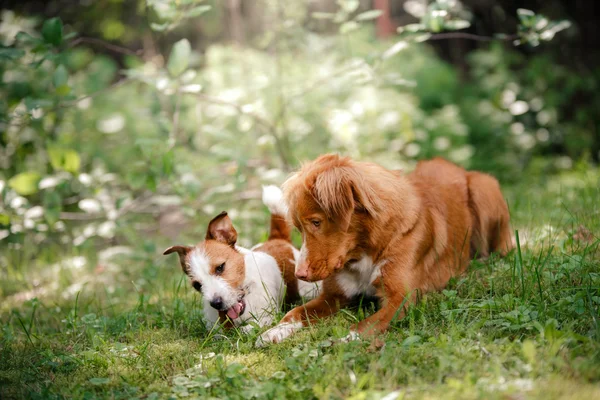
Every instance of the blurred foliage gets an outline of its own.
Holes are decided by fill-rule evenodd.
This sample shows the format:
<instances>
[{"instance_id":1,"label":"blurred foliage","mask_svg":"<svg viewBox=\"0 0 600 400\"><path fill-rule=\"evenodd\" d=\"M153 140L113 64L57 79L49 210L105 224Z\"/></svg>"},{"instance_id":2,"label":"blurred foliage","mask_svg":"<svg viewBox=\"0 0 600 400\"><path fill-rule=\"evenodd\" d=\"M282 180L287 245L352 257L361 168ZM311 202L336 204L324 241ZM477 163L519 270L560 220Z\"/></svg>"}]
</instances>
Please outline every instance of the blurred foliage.
<instances>
[{"instance_id":1,"label":"blurred foliage","mask_svg":"<svg viewBox=\"0 0 600 400\"><path fill-rule=\"evenodd\" d=\"M418 27L404 27L418 33L391 41L375 39L370 22L382 15L378 10L361 10L358 1L338 1L337 12L311 12L302 1L282 7L277 2L265 1L264 18L274 21L271 29L258 36L252 46L214 44L199 52L187 37L176 40L165 58L130 51L118 61L92 49L56 17L40 23L5 10L0 29L0 133L0 240L16 248L25 242L39 244L54 242L90 246L100 242L152 245L148 240L153 232L173 238L184 232L186 241L203 237L203 221L226 208L243 234L242 245L260 238L253 227L266 216L258 208L260 183L280 183L298 162L331 150L378 162L390 168L409 168L418 159L443 156L465 166L492 172L504 180L513 179L536 156L558 153L557 163L547 163L549 168L570 168L573 159L588 156L596 131L594 110L598 110L597 70L584 77L556 64L543 52L526 57L500 40L470 54L470 77L465 81L453 66L441 60L426 43L419 43L439 31L465 29L471 14L457 2L437 1L427 8ZM199 1L148 0L145 6L153 12L150 24L156 36L177 30L181 24L214 12L215 3ZM528 12L520 12L524 27L516 33L518 40L530 45L567 26ZM306 21L327 20L337 26L337 34L316 34ZM573 110L572 99L583 94L589 97L589 107Z\"/></svg>"}]
</instances>

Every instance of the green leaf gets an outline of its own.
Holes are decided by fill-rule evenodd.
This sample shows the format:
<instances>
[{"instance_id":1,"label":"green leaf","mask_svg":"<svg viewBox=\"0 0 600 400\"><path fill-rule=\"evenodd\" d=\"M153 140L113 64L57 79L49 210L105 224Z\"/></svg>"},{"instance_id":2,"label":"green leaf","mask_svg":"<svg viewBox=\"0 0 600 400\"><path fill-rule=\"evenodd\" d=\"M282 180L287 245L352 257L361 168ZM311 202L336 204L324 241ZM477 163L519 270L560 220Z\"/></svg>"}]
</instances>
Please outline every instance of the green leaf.
<instances>
[{"instance_id":1,"label":"green leaf","mask_svg":"<svg viewBox=\"0 0 600 400\"><path fill-rule=\"evenodd\" d=\"M527 9L523 9L521 8L516 10L521 24L525 27L530 28L534 26L536 22L536 14L532 11Z\"/></svg>"},{"instance_id":2,"label":"green leaf","mask_svg":"<svg viewBox=\"0 0 600 400\"><path fill-rule=\"evenodd\" d=\"M357 10L360 5L360 4L359 0L338 0L338 2L341 8L347 13L352 13Z\"/></svg>"},{"instance_id":3,"label":"green leaf","mask_svg":"<svg viewBox=\"0 0 600 400\"><path fill-rule=\"evenodd\" d=\"M383 11L381 10L371 10L358 14L355 18L356 21L364 21L376 19L380 17L383 13Z\"/></svg>"},{"instance_id":4,"label":"green leaf","mask_svg":"<svg viewBox=\"0 0 600 400\"><path fill-rule=\"evenodd\" d=\"M68 95L71 91L71 88L67 85L63 85L56 87L55 91L58 96L64 96Z\"/></svg>"},{"instance_id":5,"label":"green leaf","mask_svg":"<svg viewBox=\"0 0 600 400\"><path fill-rule=\"evenodd\" d=\"M348 21L341 25L339 29L340 34L346 34L351 32L359 28L359 26L357 22L353 21Z\"/></svg>"},{"instance_id":6,"label":"green leaf","mask_svg":"<svg viewBox=\"0 0 600 400\"><path fill-rule=\"evenodd\" d=\"M529 363L532 364L535 362L536 358L536 349L535 344L533 341L529 340L525 340L522 345L522 348L523 354Z\"/></svg>"},{"instance_id":7,"label":"green leaf","mask_svg":"<svg viewBox=\"0 0 600 400\"><path fill-rule=\"evenodd\" d=\"M164 175L168 176L172 173L174 166L175 161L174 160L174 154L172 150L167 152L162 156L162 171Z\"/></svg>"},{"instance_id":8,"label":"green leaf","mask_svg":"<svg viewBox=\"0 0 600 400\"><path fill-rule=\"evenodd\" d=\"M71 32L63 36L63 40L69 40L76 37L77 36L77 32Z\"/></svg>"},{"instance_id":9,"label":"green leaf","mask_svg":"<svg viewBox=\"0 0 600 400\"><path fill-rule=\"evenodd\" d=\"M162 32L168 29L170 25L171 24L167 22L167 23L160 24L156 23L151 23L150 25L153 31Z\"/></svg>"},{"instance_id":10,"label":"green leaf","mask_svg":"<svg viewBox=\"0 0 600 400\"><path fill-rule=\"evenodd\" d=\"M50 225L54 225L60 218L60 213L62 210L62 199L58 192L54 190L49 190L44 192L43 204L45 213L45 219Z\"/></svg>"},{"instance_id":11,"label":"green leaf","mask_svg":"<svg viewBox=\"0 0 600 400\"><path fill-rule=\"evenodd\" d=\"M47 99L36 99L28 97L23 100L28 111L35 110L33 109L40 108L48 108L52 106L52 101Z\"/></svg>"},{"instance_id":12,"label":"green leaf","mask_svg":"<svg viewBox=\"0 0 600 400\"><path fill-rule=\"evenodd\" d=\"M49 146L47 150L50 160L52 167L56 170L64 170L68 172L74 173L78 172L80 167L81 161L79 154L74 150L70 149L66 149L59 147L53 146Z\"/></svg>"},{"instance_id":13,"label":"green leaf","mask_svg":"<svg viewBox=\"0 0 600 400\"><path fill-rule=\"evenodd\" d=\"M465 29L470 27L470 22L465 20L449 20L451 21L446 21L444 24L444 28L448 29L449 30L458 30Z\"/></svg>"},{"instance_id":14,"label":"green leaf","mask_svg":"<svg viewBox=\"0 0 600 400\"><path fill-rule=\"evenodd\" d=\"M157 181L156 177L152 174L147 174L145 183L145 187L150 190L150 191L155 192L157 188Z\"/></svg>"},{"instance_id":15,"label":"green leaf","mask_svg":"<svg viewBox=\"0 0 600 400\"><path fill-rule=\"evenodd\" d=\"M35 172L24 172L14 176L8 181L8 185L13 189L20 195L27 196L36 193L38 190L38 183L41 178L39 174Z\"/></svg>"},{"instance_id":16,"label":"green leaf","mask_svg":"<svg viewBox=\"0 0 600 400\"><path fill-rule=\"evenodd\" d=\"M110 379L106 378L92 378L88 381L92 384L95 385L102 385L106 384L110 382Z\"/></svg>"},{"instance_id":17,"label":"green leaf","mask_svg":"<svg viewBox=\"0 0 600 400\"><path fill-rule=\"evenodd\" d=\"M10 224L10 216L6 214L0 214L0 225L5 225L5 226Z\"/></svg>"},{"instance_id":18,"label":"green leaf","mask_svg":"<svg viewBox=\"0 0 600 400\"><path fill-rule=\"evenodd\" d=\"M146 183L146 181L147 177L145 173L131 170L133 171L128 172L126 178L130 186L134 189L139 189L143 187Z\"/></svg>"},{"instance_id":19,"label":"green leaf","mask_svg":"<svg viewBox=\"0 0 600 400\"><path fill-rule=\"evenodd\" d=\"M42 36L46 42L55 46L59 46L62 42L63 38L63 26L62 21L58 18L52 18L45 21L42 28Z\"/></svg>"},{"instance_id":20,"label":"green leaf","mask_svg":"<svg viewBox=\"0 0 600 400\"><path fill-rule=\"evenodd\" d=\"M531 10L526 9L522 8L517 9L517 11L518 17L531 17L535 16L535 13Z\"/></svg>"},{"instance_id":21,"label":"green leaf","mask_svg":"<svg viewBox=\"0 0 600 400\"><path fill-rule=\"evenodd\" d=\"M22 57L25 53L23 50L12 48L0 48L0 60L13 61L18 59Z\"/></svg>"},{"instance_id":22,"label":"green leaf","mask_svg":"<svg viewBox=\"0 0 600 400\"><path fill-rule=\"evenodd\" d=\"M36 44L41 43L41 39L34 37L27 33L22 31L21 31L16 34L15 38L17 42L25 44Z\"/></svg>"},{"instance_id":23,"label":"green leaf","mask_svg":"<svg viewBox=\"0 0 600 400\"><path fill-rule=\"evenodd\" d=\"M402 27L398 28L398 33L403 32L399 29L402 28L403 31L412 32L417 32L425 30L426 28L424 24L416 23L412 24L408 24L403 27Z\"/></svg>"},{"instance_id":24,"label":"green leaf","mask_svg":"<svg viewBox=\"0 0 600 400\"><path fill-rule=\"evenodd\" d=\"M416 336L410 336L405 339L402 343L402 346L405 347L409 347L421 341L421 338L422 337L414 335Z\"/></svg>"},{"instance_id":25,"label":"green leaf","mask_svg":"<svg viewBox=\"0 0 600 400\"><path fill-rule=\"evenodd\" d=\"M185 14L187 18L191 18L199 16L209 11L210 11L211 7L210 5L201 5L190 9L185 12Z\"/></svg>"},{"instance_id":26,"label":"green leaf","mask_svg":"<svg viewBox=\"0 0 600 400\"><path fill-rule=\"evenodd\" d=\"M335 16L336 15L332 13L318 12L314 12L313 11L312 16L314 19L329 20L333 19Z\"/></svg>"},{"instance_id":27,"label":"green leaf","mask_svg":"<svg viewBox=\"0 0 600 400\"><path fill-rule=\"evenodd\" d=\"M56 88L67 84L68 80L68 72L64 65L60 64L56 69L53 75L53 83Z\"/></svg>"},{"instance_id":28,"label":"green leaf","mask_svg":"<svg viewBox=\"0 0 600 400\"><path fill-rule=\"evenodd\" d=\"M186 70L188 66L191 53L191 47L189 41L186 39L182 39L174 44L167 64L167 68L169 72L173 77L177 77Z\"/></svg>"}]
</instances>

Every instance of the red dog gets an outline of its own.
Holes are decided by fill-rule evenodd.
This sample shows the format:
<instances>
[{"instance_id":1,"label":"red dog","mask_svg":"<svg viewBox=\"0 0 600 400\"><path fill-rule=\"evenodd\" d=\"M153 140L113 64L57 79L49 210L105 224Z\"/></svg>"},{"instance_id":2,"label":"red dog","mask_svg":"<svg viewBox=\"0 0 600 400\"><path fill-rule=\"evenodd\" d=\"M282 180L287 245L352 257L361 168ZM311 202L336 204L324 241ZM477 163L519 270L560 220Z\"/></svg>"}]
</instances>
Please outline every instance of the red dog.
<instances>
[{"instance_id":1,"label":"red dog","mask_svg":"<svg viewBox=\"0 0 600 400\"><path fill-rule=\"evenodd\" d=\"M290 311L277 326L263 333L258 343L279 342L309 322L333 314L358 294L373 294L382 300L378 311L352 328L349 338L385 331L394 317L404 317L404 302L415 302L417 291L424 292L443 289L450 278L463 272L474 255L486 256L493 251L504 255L512 248L508 208L495 178L479 172L469 172L443 159L419 162L415 171L408 175L386 169L378 165L329 154L306 164L284 184L284 192L289 208L289 216L302 234L303 244L296 266L296 277L308 281L324 280L320 297Z\"/></svg>"}]
</instances>

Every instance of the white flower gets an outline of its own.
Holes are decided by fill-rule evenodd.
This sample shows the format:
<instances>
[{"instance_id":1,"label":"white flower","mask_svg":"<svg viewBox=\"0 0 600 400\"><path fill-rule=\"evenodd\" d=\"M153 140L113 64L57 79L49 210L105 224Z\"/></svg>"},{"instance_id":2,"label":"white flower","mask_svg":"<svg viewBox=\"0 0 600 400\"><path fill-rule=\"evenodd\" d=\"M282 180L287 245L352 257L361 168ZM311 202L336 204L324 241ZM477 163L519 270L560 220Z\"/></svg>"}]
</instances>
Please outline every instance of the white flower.
<instances>
[{"instance_id":1,"label":"white flower","mask_svg":"<svg viewBox=\"0 0 600 400\"><path fill-rule=\"evenodd\" d=\"M544 128L541 128L537 130L536 134L536 138L541 142L545 142L549 140L550 135L548 130Z\"/></svg>"},{"instance_id":2,"label":"white flower","mask_svg":"<svg viewBox=\"0 0 600 400\"><path fill-rule=\"evenodd\" d=\"M529 110L529 106L527 102L519 100L513 103L509 106L509 110L511 114L516 116L524 114Z\"/></svg>"},{"instance_id":3,"label":"white flower","mask_svg":"<svg viewBox=\"0 0 600 400\"><path fill-rule=\"evenodd\" d=\"M168 85L169 81L166 77L162 77L157 80L156 85L157 90L162 91L166 89Z\"/></svg>"},{"instance_id":4,"label":"white flower","mask_svg":"<svg viewBox=\"0 0 600 400\"><path fill-rule=\"evenodd\" d=\"M96 232L96 228L94 225L90 224L84 228L83 233L82 233L85 238L93 236Z\"/></svg>"},{"instance_id":5,"label":"white flower","mask_svg":"<svg viewBox=\"0 0 600 400\"><path fill-rule=\"evenodd\" d=\"M25 213L24 217L27 219L37 219L41 218L44 214L44 210L43 207L39 206L34 206Z\"/></svg>"},{"instance_id":6,"label":"white flower","mask_svg":"<svg viewBox=\"0 0 600 400\"><path fill-rule=\"evenodd\" d=\"M206 214L211 215L215 213L215 209L216 209L214 205L210 204L207 204L202 207L202 211Z\"/></svg>"},{"instance_id":7,"label":"white flower","mask_svg":"<svg viewBox=\"0 0 600 400\"><path fill-rule=\"evenodd\" d=\"M192 93L198 93L201 91L202 87L200 84L188 84L190 85L183 86L181 89L183 92Z\"/></svg>"},{"instance_id":8,"label":"white flower","mask_svg":"<svg viewBox=\"0 0 600 400\"><path fill-rule=\"evenodd\" d=\"M472 146L466 145L450 152L449 154L449 158L453 161L461 163L470 159L474 153L474 150Z\"/></svg>"},{"instance_id":9,"label":"white flower","mask_svg":"<svg viewBox=\"0 0 600 400\"><path fill-rule=\"evenodd\" d=\"M510 128L513 135L519 135L525 132L525 128L523 124L519 122L512 123Z\"/></svg>"},{"instance_id":10,"label":"white flower","mask_svg":"<svg viewBox=\"0 0 600 400\"><path fill-rule=\"evenodd\" d=\"M346 110L336 109L329 113L328 124L333 137L337 142L345 146L350 147L354 146L356 143L356 138L358 134L358 127L352 114Z\"/></svg>"},{"instance_id":11,"label":"white flower","mask_svg":"<svg viewBox=\"0 0 600 400\"><path fill-rule=\"evenodd\" d=\"M379 130L384 130L392 128L398 124L400 120L400 115L397 111L391 110L392 111L387 111L380 115L377 121L377 126Z\"/></svg>"},{"instance_id":12,"label":"white flower","mask_svg":"<svg viewBox=\"0 0 600 400\"><path fill-rule=\"evenodd\" d=\"M505 108L509 108L516 100L516 93L509 89L507 89L502 92L502 94L501 98L502 104Z\"/></svg>"},{"instance_id":13,"label":"white flower","mask_svg":"<svg viewBox=\"0 0 600 400\"><path fill-rule=\"evenodd\" d=\"M116 133L122 130L125 126L125 118L121 114L115 113L103 119L100 119L97 123L97 129L102 132L107 134L111 134Z\"/></svg>"},{"instance_id":14,"label":"white flower","mask_svg":"<svg viewBox=\"0 0 600 400\"><path fill-rule=\"evenodd\" d=\"M55 187L62 181L61 177L57 176L50 176L44 178L40 181L38 185L39 189L45 189Z\"/></svg>"},{"instance_id":15,"label":"white flower","mask_svg":"<svg viewBox=\"0 0 600 400\"><path fill-rule=\"evenodd\" d=\"M22 207L27 204L27 200L23 197L19 196L15 196L10 202L10 207L14 209L18 209Z\"/></svg>"},{"instance_id":16,"label":"white flower","mask_svg":"<svg viewBox=\"0 0 600 400\"><path fill-rule=\"evenodd\" d=\"M115 222L113 221L106 221L98 226L97 233L98 236L106 238L110 238L114 237L114 233L116 226Z\"/></svg>"},{"instance_id":17,"label":"white flower","mask_svg":"<svg viewBox=\"0 0 600 400\"><path fill-rule=\"evenodd\" d=\"M516 138L517 143L522 149L527 150L528 150L534 147L536 142L534 137L532 135L528 134L524 134L519 136Z\"/></svg>"},{"instance_id":18,"label":"white flower","mask_svg":"<svg viewBox=\"0 0 600 400\"><path fill-rule=\"evenodd\" d=\"M391 47L384 52L382 56L383 59L387 59L390 58L399 52L407 48L409 44L405 41L399 41Z\"/></svg>"},{"instance_id":19,"label":"white flower","mask_svg":"<svg viewBox=\"0 0 600 400\"><path fill-rule=\"evenodd\" d=\"M415 157L419 154L421 149L419 144L415 143L409 143L405 148L405 152L406 156L411 157Z\"/></svg>"},{"instance_id":20,"label":"white flower","mask_svg":"<svg viewBox=\"0 0 600 400\"><path fill-rule=\"evenodd\" d=\"M426 8L426 3L424 1L414 0L410 0L405 2L403 7L406 12L419 19L425 16L427 7Z\"/></svg>"},{"instance_id":21,"label":"white flower","mask_svg":"<svg viewBox=\"0 0 600 400\"><path fill-rule=\"evenodd\" d=\"M571 158L567 156L560 156L556 161L556 166L561 169L569 169L573 166L573 162Z\"/></svg>"},{"instance_id":22,"label":"white flower","mask_svg":"<svg viewBox=\"0 0 600 400\"><path fill-rule=\"evenodd\" d=\"M532 111L536 112L540 111L543 107L544 103L542 98L536 97L531 100L529 104Z\"/></svg>"},{"instance_id":23,"label":"white flower","mask_svg":"<svg viewBox=\"0 0 600 400\"><path fill-rule=\"evenodd\" d=\"M435 149L439 151L443 151L448 149L450 147L451 143L450 139L444 136L440 136L435 139L433 144Z\"/></svg>"},{"instance_id":24,"label":"white flower","mask_svg":"<svg viewBox=\"0 0 600 400\"><path fill-rule=\"evenodd\" d=\"M78 177L79 182L85 186L89 186L92 182L92 176L86 173L81 173Z\"/></svg>"},{"instance_id":25,"label":"white flower","mask_svg":"<svg viewBox=\"0 0 600 400\"><path fill-rule=\"evenodd\" d=\"M350 106L350 112L356 116L362 116L364 113L364 107L361 102L357 101L354 101Z\"/></svg>"},{"instance_id":26,"label":"white flower","mask_svg":"<svg viewBox=\"0 0 600 400\"><path fill-rule=\"evenodd\" d=\"M40 119L44 114L44 112L42 108L36 108L32 110L31 113L33 119Z\"/></svg>"},{"instance_id":27,"label":"white flower","mask_svg":"<svg viewBox=\"0 0 600 400\"><path fill-rule=\"evenodd\" d=\"M88 213L93 213L98 212L101 210L101 206L99 201L95 199L84 199L80 201L79 201L78 205L80 209Z\"/></svg>"},{"instance_id":28,"label":"white flower","mask_svg":"<svg viewBox=\"0 0 600 400\"><path fill-rule=\"evenodd\" d=\"M77 108L84 110L88 109L91 105L92 104L92 100L90 97L86 97L77 102Z\"/></svg>"},{"instance_id":29,"label":"white flower","mask_svg":"<svg viewBox=\"0 0 600 400\"><path fill-rule=\"evenodd\" d=\"M545 126L549 124L551 122L552 118L552 113L546 110L541 110L536 116L536 120L540 125Z\"/></svg>"}]
</instances>

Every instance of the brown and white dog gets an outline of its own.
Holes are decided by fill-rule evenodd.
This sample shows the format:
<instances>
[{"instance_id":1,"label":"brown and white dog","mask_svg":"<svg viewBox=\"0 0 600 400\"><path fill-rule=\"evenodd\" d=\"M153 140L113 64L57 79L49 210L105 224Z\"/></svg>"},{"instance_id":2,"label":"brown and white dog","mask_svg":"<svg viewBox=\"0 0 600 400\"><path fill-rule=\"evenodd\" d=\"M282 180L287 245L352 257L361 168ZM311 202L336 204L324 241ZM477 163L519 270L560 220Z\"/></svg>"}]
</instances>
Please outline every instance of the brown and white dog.
<instances>
[{"instance_id":1,"label":"brown and white dog","mask_svg":"<svg viewBox=\"0 0 600 400\"><path fill-rule=\"evenodd\" d=\"M319 288L319 283L299 282L295 277L294 268L299 252L291 243L291 229L284 217L287 211L280 189L274 186L265 186L263 190L263 201L271 211L270 233L267 241L249 250L236 246L237 234L227 213L223 212L210 221L204 241L194 246L171 246L163 254L178 253L183 271L189 278L193 287L203 295L203 312L205 320L211 327L218 322L226 327L240 326L249 321L255 320L261 327L270 324L283 303L294 303L301 297L314 298ZM251 329L252 325L246 325L244 329Z\"/></svg>"},{"instance_id":2,"label":"brown and white dog","mask_svg":"<svg viewBox=\"0 0 600 400\"><path fill-rule=\"evenodd\" d=\"M394 317L404 317L404 303L415 301L417 293L443 289L451 277L462 274L473 255L487 256L491 251L505 255L512 247L508 208L496 179L480 172L469 172L443 159L419 162L415 171L407 175L377 165L328 154L304 165L284 183L284 194L289 210L289 217L302 234L303 243L295 274L300 280L313 281L323 280L323 289L319 297L290 311L279 324L262 334L256 345L281 341L311 321L333 314L353 297L361 294L374 295L380 299L381 307L377 312L351 328L349 339L385 331Z\"/></svg>"}]
</instances>

